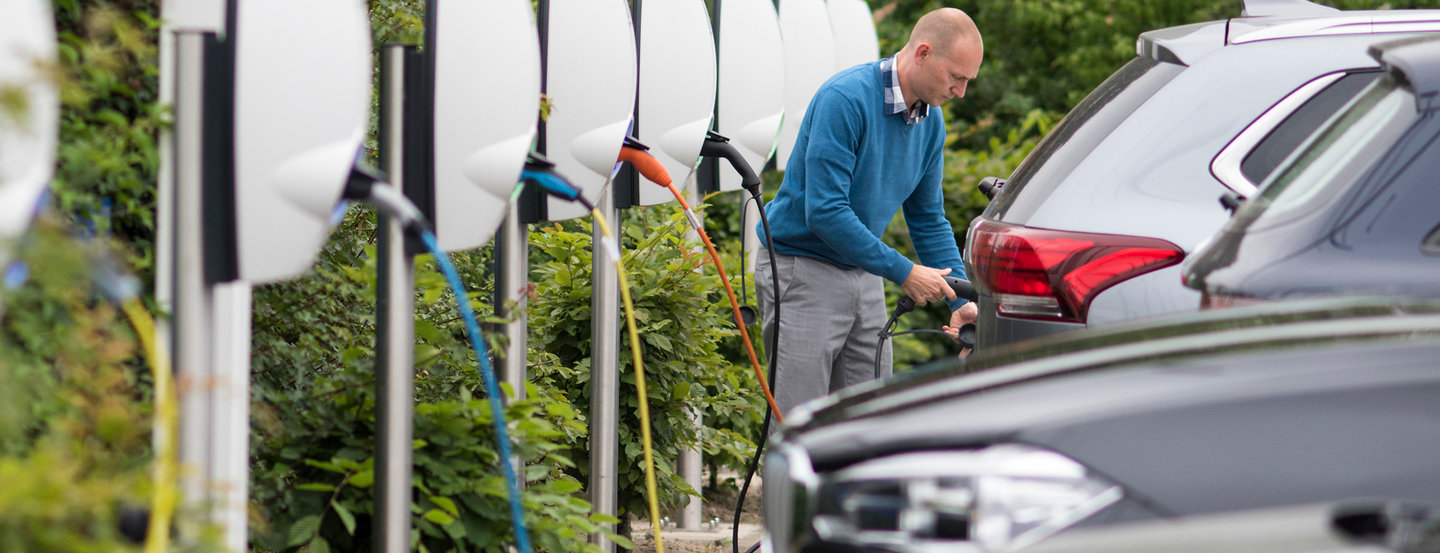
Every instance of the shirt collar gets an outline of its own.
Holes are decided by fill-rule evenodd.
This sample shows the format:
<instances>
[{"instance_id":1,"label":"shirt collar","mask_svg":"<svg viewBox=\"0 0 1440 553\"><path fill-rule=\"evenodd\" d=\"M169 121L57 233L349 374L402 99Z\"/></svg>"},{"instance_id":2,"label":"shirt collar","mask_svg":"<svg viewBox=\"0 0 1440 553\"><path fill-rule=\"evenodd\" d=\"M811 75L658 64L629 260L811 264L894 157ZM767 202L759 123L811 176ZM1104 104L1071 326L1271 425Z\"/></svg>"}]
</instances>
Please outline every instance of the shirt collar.
<instances>
[{"instance_id":1,"label":"shirt collar","mask_svg":"<svg viewBox=\"0 0 1440 553\"><path fill-rule=\"evenodd\" d=\"M929 107L918 100L909 106L905 103L899 81L898 74L895 70L896 55L880 61L881 78L884 85L884 97L886 113L891 115L902 114L904 121L908 124L917 124L921 122L928 116Z\"/></svg>"}]
</instances>

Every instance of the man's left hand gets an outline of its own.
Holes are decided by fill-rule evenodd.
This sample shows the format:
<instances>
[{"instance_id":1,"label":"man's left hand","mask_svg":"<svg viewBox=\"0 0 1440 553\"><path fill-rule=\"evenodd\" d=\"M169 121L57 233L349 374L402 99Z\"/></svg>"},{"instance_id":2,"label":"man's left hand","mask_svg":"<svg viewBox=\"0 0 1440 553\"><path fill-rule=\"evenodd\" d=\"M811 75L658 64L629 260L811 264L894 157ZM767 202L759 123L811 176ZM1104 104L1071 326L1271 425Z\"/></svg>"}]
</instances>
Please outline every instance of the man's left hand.
<instances>
[{"instance_id":1,"label":"man's left hand","mask_svg":"<svg viewBox=\"0 0 1440 553\"><path fill-rule=\"evenodd\" d=\"M978 317L978 307L975 302L971 301L964 304L959 308L953 311L949 325L942 326L942 331L953 340L958 340L960 328L967 323L974 323ZM966 358L971 352L973 348L963 348L959 354L960 359Z\"/></svg>"}]
</instances>

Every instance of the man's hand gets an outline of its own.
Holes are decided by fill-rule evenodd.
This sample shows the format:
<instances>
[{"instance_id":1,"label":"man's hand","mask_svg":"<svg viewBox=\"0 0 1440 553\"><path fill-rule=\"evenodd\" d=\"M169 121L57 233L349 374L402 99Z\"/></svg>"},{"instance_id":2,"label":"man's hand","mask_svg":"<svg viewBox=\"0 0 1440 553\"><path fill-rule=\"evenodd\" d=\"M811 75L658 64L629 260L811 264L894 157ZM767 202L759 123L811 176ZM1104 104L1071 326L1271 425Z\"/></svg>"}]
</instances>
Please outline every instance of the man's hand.
<instances>
[{"instance_id":1,"label":"man's hand","mask_svg":"<svg viewBox=\"0 0 1440 553\"><path fill-rule=\"evenodd\" d=\"M951 272L951 268L937 269L915 264L901 287L904 294L914 300L917 306L922 306L934 301L945 299L952 300L956 298L954 291L946 282L943 277Z\"/></svg>"},{"instance_id":2,"label":"man's hand","mask_svg":"<svg viewBox=\"0 0 1440 553\"><path fill-rule=\"evenodd\" d=\"M966 303L959 308L953 311L949 325L942 326L941 330L953 340L958 340L960 328L967 323L974 323L978 317L978 307L974 301ZM958 357L962 359L966 358L971 352L972 348L963 348Z\"/></svg>"}]
</instances>

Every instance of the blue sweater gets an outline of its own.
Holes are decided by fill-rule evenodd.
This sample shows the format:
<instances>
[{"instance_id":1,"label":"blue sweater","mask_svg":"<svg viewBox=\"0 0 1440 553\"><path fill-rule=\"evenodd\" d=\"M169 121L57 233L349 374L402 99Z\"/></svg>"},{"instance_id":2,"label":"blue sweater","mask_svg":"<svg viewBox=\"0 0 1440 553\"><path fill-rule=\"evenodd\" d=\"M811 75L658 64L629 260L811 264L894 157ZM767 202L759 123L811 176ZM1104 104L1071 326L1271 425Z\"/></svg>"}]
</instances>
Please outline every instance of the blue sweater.
<instances>
[{"instance_id":1,"label":"blue sweater","mask_svg":"<svg viewBox=\"0 0 1440 553\"><path fill-rule=\"evenodd\" d=\"M879 239L889 223L902 207L912 242L923 265L953 269L951 276L967 278L951 226L945 217L941 185L945 128L941 109L932 109L926 120L910 126L903 121L904 114L886 115L882 75L878 61L853 67L835 74L817 90L806 111L781 187L766 208L776 253L814 258L845 268L860 268L902 285L914 263ZM764 228L757 224L757 234L765 241ZM950 303L953 309L965 302L961 300Z\"/></svg>"}]
</instances>

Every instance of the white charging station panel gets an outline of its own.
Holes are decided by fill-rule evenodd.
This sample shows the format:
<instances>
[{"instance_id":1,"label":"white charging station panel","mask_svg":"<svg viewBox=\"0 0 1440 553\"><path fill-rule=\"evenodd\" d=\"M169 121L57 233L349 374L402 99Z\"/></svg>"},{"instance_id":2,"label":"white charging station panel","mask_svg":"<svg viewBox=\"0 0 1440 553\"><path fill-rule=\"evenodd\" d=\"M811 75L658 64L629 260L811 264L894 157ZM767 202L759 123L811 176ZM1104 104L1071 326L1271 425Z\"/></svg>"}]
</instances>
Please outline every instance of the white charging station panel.
<instances>
[{"instance_id":1,"label":"white charging station panel","mask_svg":"<svg viewBox=\"0 0 1440 553\"><path fill-rule=\"evenodd\" d=\"M282 280L305 272L328 236L332 214L363 143L371 107L371 45L368 13L363 0L247 0L237 3L235 94L235 183L239 278L256 283Z\"/></svg>"},{"instance_id":2,"label":"white charging station panel","mask_svg":"<svg viewBox=\"0 0 1440 553\"><path fill-rule=\"evenodd\" d=\"M694 170L713 117L716 94L716 67L715 44L704 0L648 0L641 4L639 22L639 67L638 116L633 134L651 148L650 153L663 164L676 187L680 188ZM638 205L652 205L673 201L673 194L667 189L642 179L639 184Z\"/></svg>"},{"instance_id":3,"label":"white charging station panel","mask_svg":"<svg viewBox=\"0 0 1440 553\"><path fill-rule=\"evenodd\" d=\"M437 3L434 92L434 222L440 247L448 251L476 248L485 244L494 236L505 215L536 132L539 111L541 70L538 33L530 0L451 0Z\"/></svg>"},{"instance_id":4,"label":"white charging station panel","mask_svg":"<svg viewBox=\"0 0 1440 553\"><path fill-rule=\"evenodd\" d=\"M777 55L783 48L777 13L771 0L720 0L718 35L717 131L727 137L758 175L774 152L784 113L785 58ZM740 175L724 163L720 163L720 191L740 190Z\"/></svg>"},{"instance_id":5,"label":"white charging station panel","mask_svg":"<svg viewBox=\"0 0 1440 553\"><path fill-rule=\"evenodd\" d=\"M780 0L779 11L780 28L784 43L785 73L785 116L780 135L777 154L777 169L784 171L810 99L821 84L836 72L833 63L825 63L818 60L835 60L835 46L828 13L824 0Z\"/></svg>"},{"instance_id":6,"label":"white charging station panel","mask_svg":"<svg viewBox=\"0 0 1440 553\"><path fill-rule=\"evenodd\" d=\"M7 0L0 4L4 6L4 16L0 18L0 88L20 91L24 101L18 110L0 109L0 272L9 263L8 242L27 230L38 206L38 202L52 177L59 126L59 101L56 86L44 69L56 63L56 32L52 9L48 0Z\"/></svg>"},{"instance_id":7,"label":"white charging station panel","mask_svg":"<svg viewBox=\"0 0 1440 553\"><path fill-rule=\"evenodd\" d=\"M546 123L546 156L556 164L557 170L582 192L588 200L598 203L615 168L620 149L630 129L636 94L636 44L628 3L624 0L550 0L548 13L546 70L547 96L551 102L551 111ZM547 207L549 220L555 221L581 217L589 213L579 204L549 197Z\"/></svg>"},{"instance_id":8,"label":"white charging station panel","mask_svg":"<svg viewBox=\"0 0 1440 553\"><path fill-rule=\"evenodd\" d=\"M872 62L880 59L878 38L872 13L865 0L826 0L834 39L837 71L845 69L859 64Z\"/></svg>"}]
</instances>

